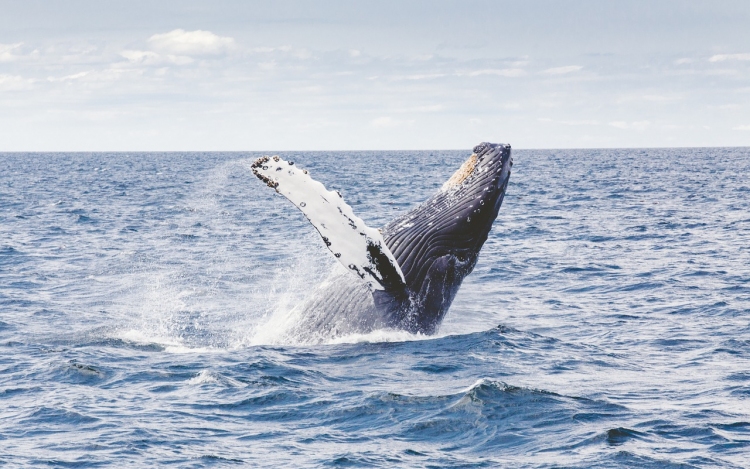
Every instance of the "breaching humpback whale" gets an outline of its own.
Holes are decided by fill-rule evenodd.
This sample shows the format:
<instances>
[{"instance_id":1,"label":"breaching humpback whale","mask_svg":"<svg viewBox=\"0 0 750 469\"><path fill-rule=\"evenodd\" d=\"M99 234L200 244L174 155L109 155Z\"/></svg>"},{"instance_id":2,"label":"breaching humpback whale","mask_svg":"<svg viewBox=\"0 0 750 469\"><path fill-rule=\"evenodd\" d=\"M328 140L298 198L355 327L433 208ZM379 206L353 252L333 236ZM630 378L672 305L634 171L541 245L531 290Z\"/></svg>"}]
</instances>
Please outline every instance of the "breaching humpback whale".
<instances>
[{"instance_id":1,"label":"breaching humpback whale","mask_svg":"<svg viewBox=\"0 0 750 469\"><path fill-rule=\"evenodd\" d=\"M307 171L276 156L259 158L252 165L252 173L300 209L320 234L324 243L346 270L327 282L298 307L301 317L291 333L297 336L305 335L320 339L355 333L366 333L383 328L406 330L412 333L432 334L436 332L463 280L474 268L481 248L486 240L504 198L510 175L512 162L510 145L485 143L475 146L472 154L435 195L416 208L390 222L381 229L369 228L347 205L338 191L329 191L319 182L312 179Z\"/></svg>"}]
</instances>

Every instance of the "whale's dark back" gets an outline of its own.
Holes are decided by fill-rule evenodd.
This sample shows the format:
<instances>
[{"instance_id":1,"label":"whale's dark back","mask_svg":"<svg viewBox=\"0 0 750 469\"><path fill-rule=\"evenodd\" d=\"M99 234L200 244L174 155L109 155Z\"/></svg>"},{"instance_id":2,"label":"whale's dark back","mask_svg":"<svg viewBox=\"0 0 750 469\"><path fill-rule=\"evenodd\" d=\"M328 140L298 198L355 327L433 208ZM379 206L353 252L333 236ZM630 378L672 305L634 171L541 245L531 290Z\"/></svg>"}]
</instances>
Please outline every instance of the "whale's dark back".
<instances>
[{"instance_id":1,"label":"whale's dark back","mask_svg":"<svg viewBox=\"0 0 750 469\"><path fill-rule=\"evenodd\" d=\"M383 230L384 239L400 265L411 297L411 308L398 326L414 332L433 333L440 324L465 276L473 270L480 250L487 238L505 195L512 163L510 145L483 143L474 148L474 154L460 170L447 184L454 183L453 187L444 188L415 209L387 224Z\"/></svg>"}]
</instances>

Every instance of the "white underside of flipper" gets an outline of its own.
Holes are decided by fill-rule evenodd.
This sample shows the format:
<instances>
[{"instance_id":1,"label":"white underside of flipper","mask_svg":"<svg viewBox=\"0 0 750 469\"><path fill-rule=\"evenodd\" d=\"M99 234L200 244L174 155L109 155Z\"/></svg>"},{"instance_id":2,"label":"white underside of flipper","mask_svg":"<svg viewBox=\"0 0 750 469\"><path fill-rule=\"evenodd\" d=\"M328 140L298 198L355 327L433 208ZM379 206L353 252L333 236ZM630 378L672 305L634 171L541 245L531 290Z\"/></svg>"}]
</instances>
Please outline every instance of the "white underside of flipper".
<instances>
[{"instance_id":1,"label":"white underside of flipper","mask_svg":"<svg viewBox=\"0 0 750 469\"><path fill-rule=\"evenodd\" d=\"M276 156L259 158L252 166L253 173L299 208L320 234L327 247L334 255L339 262L361 278L369 287L371 291L384 290L395 285L405 287L404 276L396 260L385 243L379 230L367 226L364 221L357 217L338 191L328 191L322 183L312 179L308 172Z\"/></svg>"}]
</instances>

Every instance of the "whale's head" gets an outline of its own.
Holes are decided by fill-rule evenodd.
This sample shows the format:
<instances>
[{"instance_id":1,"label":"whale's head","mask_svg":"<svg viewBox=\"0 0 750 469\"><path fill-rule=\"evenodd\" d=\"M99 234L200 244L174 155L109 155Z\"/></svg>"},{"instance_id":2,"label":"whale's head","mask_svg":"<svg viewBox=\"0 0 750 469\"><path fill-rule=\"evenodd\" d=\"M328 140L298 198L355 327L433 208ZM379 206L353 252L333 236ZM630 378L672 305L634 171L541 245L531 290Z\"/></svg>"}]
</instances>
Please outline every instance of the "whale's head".
<instances>
[{"instance_id":1,"label":"whale's head","mask_svg":"<svg viewBox=\"0 0 750 469\"><path fill-rule=\"evenodd\" d=\"M444 213L435 217L445 221L445 225L441 232L468 235L462 244L468 247L473 243L480 243L474 247L478 252L485 240L497 215L505 194L513 162L510 145L504 144L493 144L484 142L474 147L472 154L441 188L433 198ZM455 222L447 223L452 216Z\"/></svg>"},{"instance_id":2,"label":"whale's head","mask_svg":"<svg viewBox=\"0 0 750 469\"><path fill-rule=\"evenodd\" d=\"M389 223L383 230L384 239L399 263L411 295L413 307L410 316L402 326L417 332L433 333L447 311L464 277L473 270L480 250L487 238L501 206L509 180L512 164L510 145L485 143L475 146L472 154L435 195L415 209Z\"/></svg>"}]
</instances>

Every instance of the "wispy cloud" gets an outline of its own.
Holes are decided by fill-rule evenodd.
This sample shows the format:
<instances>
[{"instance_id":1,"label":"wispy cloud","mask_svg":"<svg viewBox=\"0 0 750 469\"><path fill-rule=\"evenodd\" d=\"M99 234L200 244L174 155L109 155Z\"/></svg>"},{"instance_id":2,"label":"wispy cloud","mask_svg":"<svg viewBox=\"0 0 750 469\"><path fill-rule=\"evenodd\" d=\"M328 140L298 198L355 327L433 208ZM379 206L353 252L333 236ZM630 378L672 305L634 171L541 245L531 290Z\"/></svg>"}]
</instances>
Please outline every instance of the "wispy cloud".
<instances>
[{"instance_id":1,"label":"wispy cloud","mask_svg":"<svg viewBox=\"0 0 750 469\"><path fill-rule=\"evenodd\" d=\"M746 131L750 131L750 124L746 125L742 125L736 126L731 129L735 130Z\"/></svg>"},{"instance_id":2,"label":"wispy cloud","mask_svg":"<svg viewBox=\"0 0 750 469\"><path fill-rule=\"evenodd\" d=\"M393 109L392 113L393 112L400 113L430 113L439 112L444 110L444 106L439 104L433 105L427 105L404 108Z\"/></svg>"},{"instance_id":3,"label":"wispy cloud","mask_svg":"<svg viewBox=\"0 0 750 469\"><path fill-rule=\"evenodd\" d=\"M134 63L152 63L157 61L161 57L157 53L152 51L130 50L124 50L119 54L123 57Z\"/></svg>"},{"instance_id":4,"label":"wispy cloud","mask_svg":"<svg viewBox=\"0 0 750 469\"><path fill-rule=\"evenodd\" d=\"M145 65L154 65L167 63L177 65L185 65L195 61L190 57L185 55L178 55L170 54L162 55L152 51L134 50L124 50L119 54L124 58L128 59L131 63Z\"/></svg>"},{"instance_id":5,"label":"wispy cloud","mask_svg":"<svg viewBox=\"0 0 750 469\"><path fill-rule=\"evenodd\" d=\"M552 123L570 126L595 126L600 125L600 122L596 120L556 120L546 117L541 118L537 118L537 122Z\"/></svg>"},{"instance_id":6,"label":"wispy cloud","mask_svg":"<svg viewBox=\"0 0 750 469\"><path fill-rule=\"evenodd\" d=\"M33 81L29 79L26 79L21 76L15 75L0 74L0 91L9 91L22 90L31 89Z\"/></svg>"},{"instance_id":7,"label":"wispy cloud","mask_svg":"<svg viewBox=\"0 0 750 469\"><path fill-rule=\"evenodd\" d=\"M641 121L635 121L631 122L621 121L616 121L608 122L610 126L620 129L643 131L651 125L651 122L647 120Z\"/></svg>"},{"instance_id":8,"label":"wispy cloud","mask_svg":"<svg viewBox=\"0 0 750 469\"><path fill-rule=\"evenodd\" d=\"M619 98L616 102L618 103L637 102L666 102L679 101L684 99L684 96L674 95L650 94L635 94L631 95L625 96Z\"/></svg>"},{"instance_id":9,"label":"wispy cloud","mask_svg":"<svg viewBox=\"0 0 750 469\"><path fill-rule=\"evenodd\" d=\"M551 75L559 75L571 73L575 72L580 71L583 67L579 65L568 65L570 66L565 66L550 68L543 71L543 73Z\"/></svg>"},{"instance_id":10,"label":"wispy cloud","mask_svg":"<svg viewBox=\"0 0 750 469\"><path fill-rule=\"evenodd\" d=\"M517 68L508 68L504 69L487 69L477 70L469 72L460 72L456 75L462 76L466 75L467 76L473 77L485 75L491 75L507 77L518 77L523 76L527 73L523 69Z\"/></svg>"},{"instance_id":11,"label":"wispy cloud","mask_svg":"<svg viewBox=\"0 0 750 469\"><path fill-rule=\"evenodd\" d=\"M155 34L148 39L149 43L154 50L175 55L215 55L223 53L234 47L235 43L234 39L230 37L221 37L209 31L198 30L194 31L186 31L182 29L176 29L169 32L161 34Z\"/></svg>"},{"instance_id":12,"label":"wispy cloud","mask_svg":"<svg viewBox=\"0 0 750 469\"><path fill-rule=\"evenodd\" d=\"M250 49L251 52L260 53L270 53L278 51L284 52L288 52L292 50L292 46L287 45L276 47L271 47L265 46L261 47L257 47Z\"/></svg>"},{"instance_id":13,"label":"wispy cloud","mask_svg":"<svg viewBox=\"0 0 750 469\"><path fill-rule=\"evenodd\" d=\"M400 120L387 116L374 119L370 122L370 126L378 128L391 128L395 127L406 126L414 124L414 120Z\"/></svg>"},{"instance_id":14,"label":"wispy cloud","mask_svg":"<svg viewBox=\"0 0 750 469\"><path fill-rule=\"evenodd\" d=\"M234 50L242 49L248 52L259 54L274 55L274 56L283 55L300 59L309 59L314 57L313 51L305 48L298 48L288 45L274 46L276 47L266 46L262 46L244 49L233 43L232 47L227 47L223 52L228 52ZM353 57L351 53L349 57ZM219 53L213 55L219 55Z\"/></svg>"},{"instance_id":15,"label":"wispy cloud","mask_svg":"<svg viewBox=\"0 0 750 469\"><path fill-rule=\"evenodd\" d=\"M20 43L8 44L0 44L0 62L9 62L15 60L17 57L17 55L13 54L13 51L19 48L23 43L19 42Z\"/></svg>"},{"instance_id":16,"label":"wispy cloud","mask_svg":"<svg viewBox=\"0 0 750 469\"><path fill-rule=\"evenodd\" d=\"M728 69L724 68L722 69L706 70L702 73L707 76L736 76L740 74L739 70L732 69Z\"/></svg>"},{"instance_id":17,"label":"wispy cloud","mask_svg":"<svg viewBox=\"0 0 750 469\"><path fill-rule=\"evenodd\" d=\"M711 56L709 59L710 62L720 62L732 60L737 61L750 61L750 53L739 53L735 54L719 54Z\"/></svg>"},{"instance_id":18,"label":"wispy cloud","mask_svg":"<svg viewBox=\"0 0 750 469\"><path fill-rule=\"evenodd\" d=\"M559 122L564 125L575 126L593 126L600 125L599 121L593 120L563 120Z\"/></svg>"},{"instance_id":19,"label":"wispy cloud","mask_svg":"<svg viewBox=\"0 0 750 469\"><path fill-rule=\"evenodd\" d=\"M410 80L408 81L430 80L444 77L447 76L443 73L426 73L422 74L415 74L399 76L390 77L389 80L393 81Z\"/></svg>"},{"instance_id":20,"label":"wispy cloud","mask_svg":"<svg viewBox=\"0 0 750 469\"><path fill-rule=\"evenodd\" d=\"M59 82L70 81L80 79L85 77L91 73L90 71L81 72L74 74L68 75L61 77L48 77L46 81L53 82Z\"/></svg>"}]
</instances>

